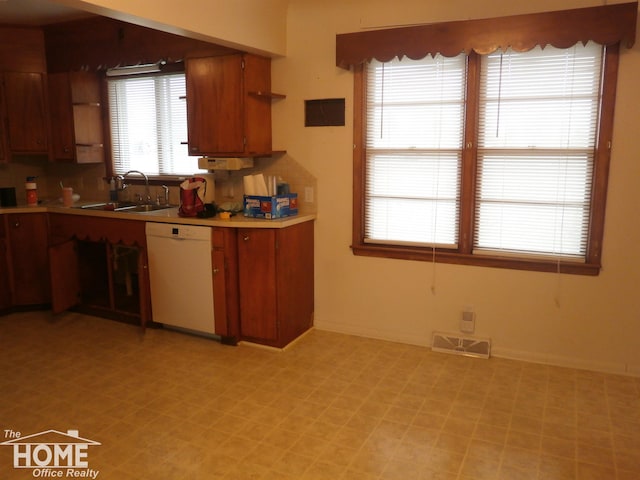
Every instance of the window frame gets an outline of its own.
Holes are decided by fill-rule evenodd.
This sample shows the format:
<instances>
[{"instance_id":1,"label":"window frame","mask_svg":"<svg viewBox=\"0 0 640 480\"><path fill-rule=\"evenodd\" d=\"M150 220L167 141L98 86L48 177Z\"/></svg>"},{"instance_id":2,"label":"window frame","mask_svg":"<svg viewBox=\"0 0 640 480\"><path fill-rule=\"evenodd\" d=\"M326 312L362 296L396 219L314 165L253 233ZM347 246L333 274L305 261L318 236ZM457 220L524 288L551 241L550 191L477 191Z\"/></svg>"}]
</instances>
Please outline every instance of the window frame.
<instances>
[{"instance_id":1,"label":"window frame","mask_svg":"<svg viewBox=\"0 0 640 480\"><path fill-rule=\"evenodd\" d=\"M610 158L619 58L619 43L604 46L599 122L597 127L587 252L583 263L557 258L553 259L525 257L506 257L494 255L472 253L474 232L477 165L477 140L479 105L480 71L480 55L472 51L467 56L467 78L464 135L462 159L458 248L453 250L434 247L380 244L365 240L366 126L366 66L362 63L354 65L354 129L353 172L353 209L352 250L355 255L492 267L522 270L589 275L598 275L602 265L601 259Z\"/></svg>"},{"instance_id":2,"label":"window frame","mask_svg":"<svg viewBox=\"0 0 640 480\"><path fill-rule=\"evenodd\" d=\"M106 173L107 178L117 175L115 171L112 144L113 140L111 127L110 116L109 86L108 85L109 77L103 72L101 83L102 96L104 105L104 129L105 133ZM165 174L161 173L159 174L148 174L149 185L163 185L176 186L180 184L188 174ZM183 61L174 63L169 63L163 66L162 71L153 73L136 74L126 75L127 78L162 76L172 74L182 74L187 77ZM137 184L144 184L144 180L136 176L128 179L126 183ZM187 138L185 138L184 142L186 147Z\"/></svg>"}]
</instances>

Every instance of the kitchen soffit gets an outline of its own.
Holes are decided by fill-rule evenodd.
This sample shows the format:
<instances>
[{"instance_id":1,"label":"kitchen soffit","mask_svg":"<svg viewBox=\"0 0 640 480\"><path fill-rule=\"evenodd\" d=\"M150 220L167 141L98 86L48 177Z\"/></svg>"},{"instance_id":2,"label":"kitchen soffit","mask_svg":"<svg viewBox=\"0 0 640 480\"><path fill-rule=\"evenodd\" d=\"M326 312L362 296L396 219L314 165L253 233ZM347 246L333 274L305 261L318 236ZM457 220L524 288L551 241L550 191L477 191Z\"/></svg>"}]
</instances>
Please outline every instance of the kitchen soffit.
<instances>
[{"instance_id":1,"label":"kitchen soffit","mask_svg":"<svg viewBox=\"0 0 640 480\"><path fill-rule=\"evenodd\" d=\"M94 16L91 13L61 5L47 0L0 0L0 23L8 25L41 26L61 22Z\"/></svg>"}]
</instances>

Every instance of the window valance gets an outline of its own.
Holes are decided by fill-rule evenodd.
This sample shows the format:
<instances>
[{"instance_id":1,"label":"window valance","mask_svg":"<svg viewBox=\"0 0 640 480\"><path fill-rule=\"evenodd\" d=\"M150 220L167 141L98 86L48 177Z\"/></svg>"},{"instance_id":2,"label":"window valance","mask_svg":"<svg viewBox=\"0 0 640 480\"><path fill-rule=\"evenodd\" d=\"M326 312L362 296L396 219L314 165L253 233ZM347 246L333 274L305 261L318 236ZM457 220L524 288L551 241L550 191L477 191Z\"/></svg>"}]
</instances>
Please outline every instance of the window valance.
<instances>
[{"instance_id":1,"label":"window valance","mask_svg":"<svg viewBox=\"0 0 640 480\"><path fill-rule=\"evenodd\" d=\"M336 35L336 65L343 68L368 62L373 58L385 62L397 57L407 56L412 59L419 59L431 54L439 53L445 56L457 56L460 52L487 54L499 49L512 48L517 51L527 51L538 45L545 46L549 44L559 48L567 48L579 42L585 43L590 40L603 45L621 44L630 48L635 42L638 2L495 18L449 22L343 34Z\"/></svg>"}]
</instances>

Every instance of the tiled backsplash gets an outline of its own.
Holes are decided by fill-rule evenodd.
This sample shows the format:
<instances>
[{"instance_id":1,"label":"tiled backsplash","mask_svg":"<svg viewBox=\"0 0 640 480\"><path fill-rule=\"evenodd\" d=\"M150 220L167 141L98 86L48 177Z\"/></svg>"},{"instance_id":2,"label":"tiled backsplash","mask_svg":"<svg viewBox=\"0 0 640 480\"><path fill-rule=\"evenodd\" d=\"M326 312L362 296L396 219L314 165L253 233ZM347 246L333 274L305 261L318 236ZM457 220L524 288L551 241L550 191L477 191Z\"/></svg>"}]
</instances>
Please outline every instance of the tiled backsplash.
<instances>
[{"instance_id":1,"label":"tiled backsplash","mask_svg":"<svg viewBox=\"0 0 640 480\"><path fill-rule=\"evenodd\" d=\"M289 184L291 193L298 193L299 209L305 213L316 213L318 197L317 188L317 179L296 161L287 154L271 158L255 158L253 168L229 172L220 170L215 173L216 183L216 202L220 204L227 202L241 202L243 198L243 176L261 173L267 176L275 176ZM305 189L311 189L312 201L306 201Z\"/></svg>"},{"instance_id":2,"label":"tiled backsplash","mask_svg":"<svg viewBox=\"0 0 640 480\"><path fill-rule=\"evenodd\" d=\"M0 187L16 186L16 196L19 204L23 204L27 201L24 186L26 176L35 176L40 200L55 202L60 198L60 182L70 187L85 200L108 200L108 186L104 180L106 174L105 165L83 165L51 163L40 157L24 157L7 164L0 164ZM243 202L243 176L252 174L261 173L267 176L276 176L289 184L291 193L298 193L300 211L306 213L316 213L318 200L317 179L296 161L286 153L269 158L255 158L253 168L234 171L215 171L216 201L219 205L226 202ZM170 187L170 203L177 203L179 199L179 187ZM129 196L136 192L143 192L142 187L134 186L123 194ZM151 186L151 194L153 198L162 193L162 188Z\"/></svg>"},{"instance_id":3,"label":"tiled backsplash","mask_svg":"<svg viewBox=\"0 0 640 480\"><path fill-rule=\"evenodd\" d=\"M54 202L60 199L60 182L70 187L84 199L96 199L108 196L107 186L103 179L105 175L105 165L77 165L54 163L49 163L46 158L25 156L6 164L0 164L0 187L16 187L17 204L24 204L26 200L26 194L24 184L27 176L35 176L38 189L38 196L40 200Z\"/></svg>"}]
</instances>

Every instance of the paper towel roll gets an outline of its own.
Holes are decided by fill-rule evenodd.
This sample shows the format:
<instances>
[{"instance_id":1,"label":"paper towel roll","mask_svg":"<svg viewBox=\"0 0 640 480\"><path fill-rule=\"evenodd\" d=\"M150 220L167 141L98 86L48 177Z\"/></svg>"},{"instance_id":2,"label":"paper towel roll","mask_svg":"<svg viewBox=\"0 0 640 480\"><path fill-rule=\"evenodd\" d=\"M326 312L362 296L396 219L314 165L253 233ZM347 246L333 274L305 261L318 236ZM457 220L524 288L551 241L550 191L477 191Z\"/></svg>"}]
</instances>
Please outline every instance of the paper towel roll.
<instances>
[{"instance_id":1,"label":"paper towel roll","mask_svg":"<svg viewBox=\"0 0 640 480\"><path fill-rule=\"evenodd\" d=\"M269 196L266 182L263 174L257 174L253 176L254 182L254 186L256 193L256 195L263 196Z\"/></svg>"},{"instance_id":2,"label":"paper towel roll","mask_svg":"<svg viewBox=\"0 0 640 480\"><path fill-rule=\"evenodd\" d=\"M268 185L268 192L269 196L273 196L277 195L277 183L276 176L269 176L267 177Z\"/></svg>"},{"instance_id":3,"label":"paper towel roll","mask_svg":"<svg viewBox=\"0 0 640 480\"><path fill-rule=\"evenodd\" d=\"M205 194L204 203L215 203L215 174L211 173L204 173L195 175L201 177L206 181L206 187Z\"/></svg>"},{"instance_id":4,"label":"paper towel roll","mask_svg":"<svg viewBox=\"0 0 640 480\"><path fill-rule=\"evenodd\" d=\"M246 175L243 177L244 193L246 195L256 195L256 190L253 176L251 175Z\"/></svg>"}]
</instances>

